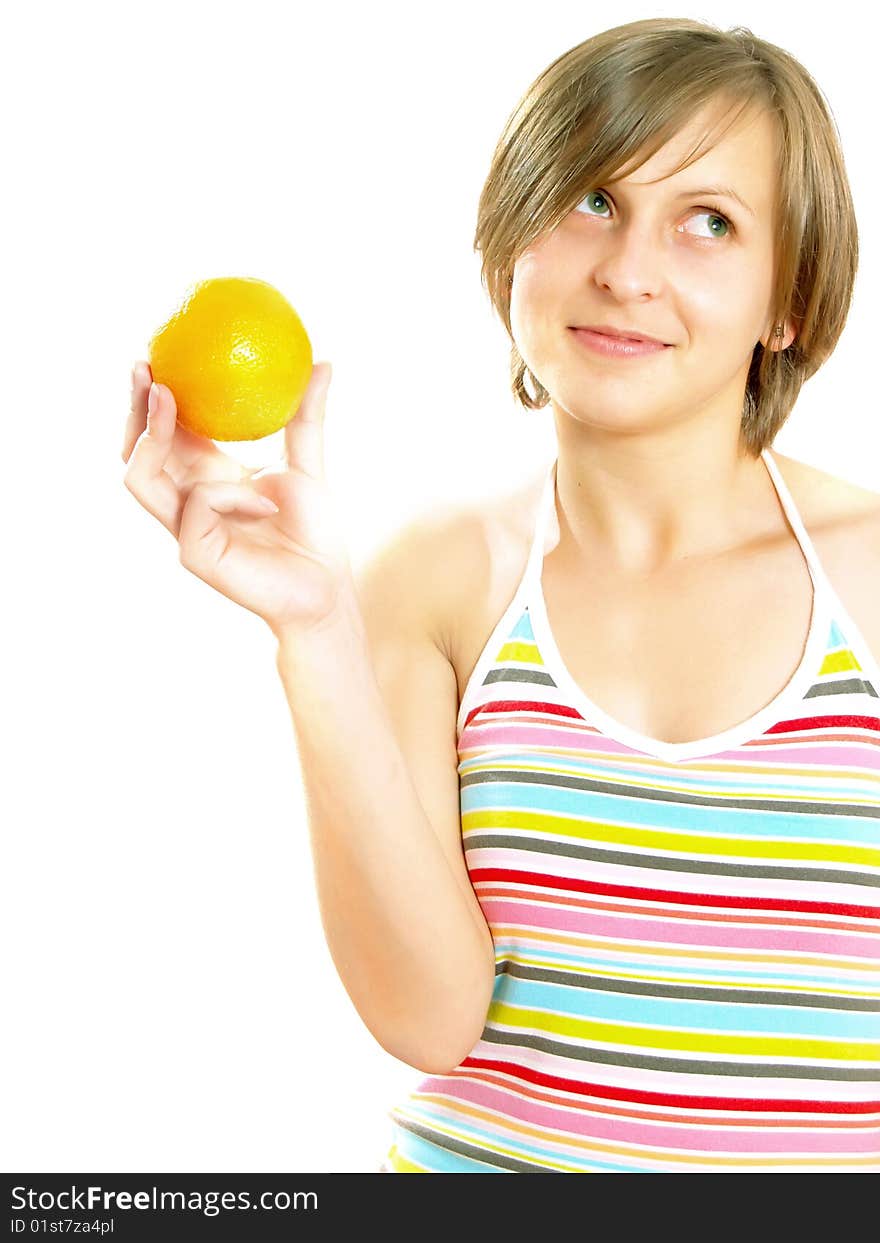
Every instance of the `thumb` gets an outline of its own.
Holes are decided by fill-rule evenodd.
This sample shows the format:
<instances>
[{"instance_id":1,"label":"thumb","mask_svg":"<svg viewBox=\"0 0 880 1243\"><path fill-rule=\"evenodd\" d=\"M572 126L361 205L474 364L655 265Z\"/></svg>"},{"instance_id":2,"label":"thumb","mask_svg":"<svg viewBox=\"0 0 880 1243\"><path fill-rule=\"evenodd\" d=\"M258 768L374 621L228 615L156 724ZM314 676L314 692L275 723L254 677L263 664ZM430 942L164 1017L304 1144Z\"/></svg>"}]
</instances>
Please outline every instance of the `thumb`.
<instances>
[{"instance_id":1,"label":"thumb","mask_svg":"<svg viewBox=\"0 0 880 1243\"><path fill-rule=\"evenodd\" d=\"M324 479L323 428L327 394L332 376L332 367L330 361L323 361L313 365L308 385L299 406L284 428L285 459L289 470L298 470L315 479Z\"/></svg>"}]
</instances>

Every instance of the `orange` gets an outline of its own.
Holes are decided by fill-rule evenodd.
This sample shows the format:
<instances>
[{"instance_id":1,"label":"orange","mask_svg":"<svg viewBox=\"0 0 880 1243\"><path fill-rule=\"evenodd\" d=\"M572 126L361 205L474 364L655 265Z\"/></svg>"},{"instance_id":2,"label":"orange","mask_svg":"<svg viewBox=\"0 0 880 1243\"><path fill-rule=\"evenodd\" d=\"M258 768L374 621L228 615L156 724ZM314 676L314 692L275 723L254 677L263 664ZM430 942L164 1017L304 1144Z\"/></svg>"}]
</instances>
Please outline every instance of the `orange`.
<instances>
[{"instance_id":1,"label":"orange","mask_svg":"<svg viewBox=\"0 0 880 1243\"><path fill-rule=\"evenodd\" d=\"M168 386L174 395L179 423L196 434L218 441L247 441L262 438L284 427L299 407L312 373L313 355L310 340L296 311L277 289L265 281L248 277L221 277L200 281L189 287L166 321L153 334L147 351L154 381Z\"/></svg>"}]
</instances>

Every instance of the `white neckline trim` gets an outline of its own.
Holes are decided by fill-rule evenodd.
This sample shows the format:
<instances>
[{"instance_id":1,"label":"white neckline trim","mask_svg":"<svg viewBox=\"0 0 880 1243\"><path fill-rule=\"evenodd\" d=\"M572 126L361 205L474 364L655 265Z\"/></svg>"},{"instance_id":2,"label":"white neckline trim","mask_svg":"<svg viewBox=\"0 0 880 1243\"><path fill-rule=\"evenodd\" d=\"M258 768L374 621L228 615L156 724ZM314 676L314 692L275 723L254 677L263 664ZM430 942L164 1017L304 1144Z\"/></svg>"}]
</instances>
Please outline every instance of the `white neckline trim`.
<instances>
[{"instance_id":1,"label":"white neckline trim","mask_svg":"<svg viewBox=\"0 0 880 1243\"><path fill-rule=\"evenodd\" d=\"M603 734L643 754L670 761L712 756L758 737L771 725L784 718L786 705L802 697L814 680L830 634L832 587L824 572L789 491L775 463L766 448L762 455L786 517L806 559L813 587L810 621L802 656L792 676L764 707L745 720L711 736L680 743L673 743L643 735L612 717L590 699L571 675L559 651L550 625L541 581L545 551L545 537L551 509L555 510L557 456L549 469L540 505L533 542L524 578L529 583L528 604L538 649L550 659L549 671L564 698L578 710L589 724L595 724Z\"/></svg>"}]
</instances>

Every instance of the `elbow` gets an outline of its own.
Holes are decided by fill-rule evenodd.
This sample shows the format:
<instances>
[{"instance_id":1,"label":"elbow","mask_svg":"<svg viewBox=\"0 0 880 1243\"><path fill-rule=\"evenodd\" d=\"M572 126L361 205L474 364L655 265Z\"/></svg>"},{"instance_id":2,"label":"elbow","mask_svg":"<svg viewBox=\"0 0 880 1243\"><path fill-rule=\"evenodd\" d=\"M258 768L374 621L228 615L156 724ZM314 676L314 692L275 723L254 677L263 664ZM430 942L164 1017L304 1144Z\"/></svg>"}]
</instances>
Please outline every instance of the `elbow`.
<instances>
[{"instance_id":1,"label":"elbow","mask_svg":"<svg viewBox=\"0 0 880 1243\"><path fill-rule=\"evenodd\" d=\"M394 1048L382 1044L391 1055L426 1074L437 1075L449 1074L456 1070L469 1055L482 1036L494 991L495 977L494 945L488 971L480 975L477 996L462 989L458 994L455 1006L448 1007L442 1023L433 1022L429 1048L425 1039L425 1024L419 1024L419 1040L407 1042L405 1046L397 1039ZM461 1010L461 1004L469 996L470 1002L465 1015Z\"/></svg>"},{"instance_id":2,"label":"elbow","mask_svg":"<svg viewBox=\"0 0 880 1243\"><path fill-rule=\"evenodd\" d=\"M438 1056L434 1055L429 1056L422 1051L412 1052L401 1047L391 1048L384 1046L389 1053L397 1059L427 1075L445 1075L453 1073L465 1059L479 1038L478 1036L463 1052Z\"/></svg>"}]
</instances>

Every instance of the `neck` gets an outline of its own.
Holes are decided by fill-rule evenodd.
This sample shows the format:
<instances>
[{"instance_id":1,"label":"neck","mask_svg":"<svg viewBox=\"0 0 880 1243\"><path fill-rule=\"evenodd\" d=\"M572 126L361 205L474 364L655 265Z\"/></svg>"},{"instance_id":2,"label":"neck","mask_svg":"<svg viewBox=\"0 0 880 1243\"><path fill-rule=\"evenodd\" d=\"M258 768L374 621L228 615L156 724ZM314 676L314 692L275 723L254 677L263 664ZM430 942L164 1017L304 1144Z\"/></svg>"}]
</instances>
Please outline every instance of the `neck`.
<instances>
[{"instance_id":1,"label":"neck","mask_svg":"<svg viewBox=\"0 0 880 1243\"><path fill-rule=\"evenodd\" d=\"M642 575L679 567L685 561L716 556L737 547L778 523L778 504L765 462L734 451L705 453L695 444L673 454L621 447L620 441L605 451L560 444L556 473L557 508L560 543L573 557L586 559L609 573Z\"/></svg>"}]
</instances>

